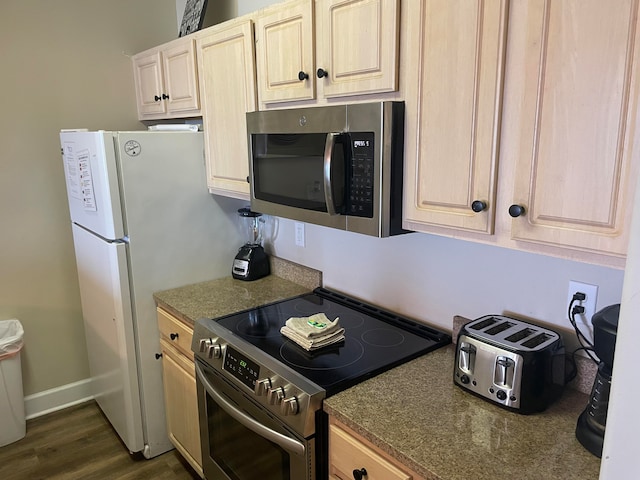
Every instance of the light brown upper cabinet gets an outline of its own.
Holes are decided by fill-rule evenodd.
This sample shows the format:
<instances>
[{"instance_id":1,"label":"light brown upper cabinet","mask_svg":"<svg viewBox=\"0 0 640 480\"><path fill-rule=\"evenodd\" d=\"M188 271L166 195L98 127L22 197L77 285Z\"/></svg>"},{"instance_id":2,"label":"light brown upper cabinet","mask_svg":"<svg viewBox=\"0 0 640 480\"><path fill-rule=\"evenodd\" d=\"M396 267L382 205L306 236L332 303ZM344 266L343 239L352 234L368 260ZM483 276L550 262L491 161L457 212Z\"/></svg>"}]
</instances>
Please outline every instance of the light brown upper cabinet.
<instances>
[{"instance_id":1,"label":"light brown upper cabinet","mask_svg":"<svg viewBox=\"0 0 640 480\"><path fill-rule=\"evenodd\" d=\"M134 76L138 114L139 120L146 120L168 118L191 117L200 116L200 108L195 51L195 41L190 38L181 38L160 47L139 53L133 57Z\"/></svg>"},{"instance_id":2,"label":"light brown upper cabinet","mask_svg":"<svg viewBox=\"0 0 640 480\"><path fill-rule=\"evenodd\" d=\"M638 0L564 0L558 3L547 0L514 2L510 30L510 69L509 88L516 90L509 96L519 98L519 113L508 132L515 137L502 152L503 160L515 162L511 215L518 215L512 221L512 237L516 239L621 255L626 253L634 189L640 162L640 120L638 108L640 93L640 28L638 16Z\"/></svg>"},{"instance_id":3,"label":"light brown upper cabinet","mask_svg":"<svg viewBox=\"0 0 640 480\"><path fill-rule=\"evenodd\" d=\"M397 91L398 87L399 0L315 0L303 0L298 2L288 2L268 10L256 20L256 58L258 82L258 97L261 104L266 105L275 103Z\"/></svg>"},{"instance_id":4,"label":"light brown upper cabinet","mask_svg":"<svg viewBox=\"0 0 640 480\"><path fill-rule=\"evenodd\" d=\"M489 234L493 233L495 211L496 183L504 58L507 20L507 0L468 1L464 0L416 0L402 6L411 10L404 18L408 21L403 32L407 37L404 62L414 67L406 70L406 112L407 120L405 136L406 173L404 210L406 227L422 231L431 224Z\"/></svg>"},{"instance_id":5,"label":"light brown upper cabinet","mask_svg":"<svg viewBox=\"0 0 640 480\"><path fill-rule=\"evenodd\" d=\"M253 22L247 19L235 22L232 21L207 29L205 34L199 37L196 45L202 101L203 122L207 171L207 183L211 193L248 200L249 196L248 168L248 147L246 129L246 112L256 111L256 100Z\"/></svg>"},{"instance_id":6,"label":"light brown upper cabinet","mask_svg":"<svg viewBox=\"0 0 640 480\"><path fill-rule=\"evenodd\" d=\"M618 267L623 266L635 185L640 165L640 122L638 106L640 95L640 31L637 0L603 2L596 0L531 0L519 2L492 0L469 2L462 0L420 0L404 3L403 67L409 72L403 79L406 98L405 197L404 228L446 235Z\"/></svg>"}]
</instances>

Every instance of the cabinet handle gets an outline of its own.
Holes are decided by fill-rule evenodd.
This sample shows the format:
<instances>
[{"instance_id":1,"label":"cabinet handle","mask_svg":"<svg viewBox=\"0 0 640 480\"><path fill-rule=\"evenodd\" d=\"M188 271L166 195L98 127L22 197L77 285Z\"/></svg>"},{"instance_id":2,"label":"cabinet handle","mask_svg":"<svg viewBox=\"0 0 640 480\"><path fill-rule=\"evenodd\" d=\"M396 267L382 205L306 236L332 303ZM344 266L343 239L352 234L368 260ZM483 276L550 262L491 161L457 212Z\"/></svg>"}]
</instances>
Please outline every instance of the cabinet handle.
<instances>
[{"instance_id":1,"label":"cabinet handle","mask_svg":"<svg viewBox=\"0 0 640 480\"><path fill-rule=\"evenodd\" d=\"M328 76L328 72L325 70L321 68L319 68L316 73L316 74L318 78L322 78Z\"/></svg>"},{"instance_id":2,"label":"cabinet handle","mask_svg":"<svg viewBox=\"0 0 640 480\"><path fill-rule=\"evenodd\" d=\"M472 202L471 207L474 212L478 213L484 211L487 207L487 206L486 202L480 200L476 200Z\"/></svg>"},{"instance_id":3,"label":"cabinet handle","mask_svg":"<svg viewBox=\"0 0 640 480\"><path fill-rule=\"evenodd\" d=\"M157 95L155 95L154 98L155 101L160 101L161 99L161 97Z\"/></svg>"},{"instance_id":4,"label":"cabinet handle","mask_svg":"<svg viewBox=\"0 0 640 480\"><path fill-rule=\"evenodd\" d=\"M162 95L162 99L164 100L168 100L169 99L169 95L163 93Z\"/></svg>"},{"instance_id":5,"label":"cabinet handle","mask_svg":"<svg viewBox=\"0 0 640 480\"><path fill-rule=\"evenodd\" d=\"M179 335L178 333L170 333L170 336L171 340L175 340L178 339Z\"/></svg>"},{"instance_id":6,"label":"cabinet handle","mask_svg":"<svg viewBox=\"0 0 640 480\"><path fill-rule=\"evenodd\" d=\"M301 70L298 74L298 79L301 81L305 80L309 78L309 76L306 72L302 71Z\"/></svg>"},{"instance_id":7,"label":"cabinet handle","mask_svg":"<svg viewBox=\"0 0 640 480\"><path fill-rule=\"evenodd\" d=\"M514 218L518 217L525 214L525 207L520 205L515 204L510 206L508 211L510 216Z\"/></svg>"},{"instance_id":8,"label":"cabinet handle","mask_svg":"<svg viewBox=\"0 0 640 480\"><path fill-rule=\"evenodd\" d=\"M353 470L353 474L354 480L361 480L365 477L367 476L367 472L365 468L364 467L358 470L357 469Z\"/></svg>"},{"instance_id":9,"label":"cabinet handle","mask_svg":"<svg viewBox=\"0 0 640 480\"><path fill-rule=\"evenodd\" d=\"M156 360L160 359L163 355L162 353L156 353L155 356Z\"/></svg>"}]
</instances>

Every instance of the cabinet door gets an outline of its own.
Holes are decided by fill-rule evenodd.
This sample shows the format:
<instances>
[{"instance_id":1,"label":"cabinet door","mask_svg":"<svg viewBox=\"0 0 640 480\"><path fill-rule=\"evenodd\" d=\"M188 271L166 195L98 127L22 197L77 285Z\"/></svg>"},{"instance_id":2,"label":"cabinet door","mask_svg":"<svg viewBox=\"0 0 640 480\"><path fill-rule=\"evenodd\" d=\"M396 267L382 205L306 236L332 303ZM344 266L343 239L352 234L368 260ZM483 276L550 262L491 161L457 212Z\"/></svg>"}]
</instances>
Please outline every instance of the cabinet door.
<instances>
[{"instance_id":1,"label":"cabinet door","mask_svg":"<svg viewBox=\"0 0 640 480\"><path fill-rule=\"evenodd\" d=\"M138 115L139 119L143 119L147 116L153 116L166 113L166 104L162 101L163 83L161 57L160 52L156 52L149 55L138 57L134 57L133 61L134 67L134 80L135 80Z\"/></svg>"},{"instance_id":2,"label":"cabinet door","mask_svg":"<svg viewBox=\"0 0 640 480\"><path fill-rule=\"evenodd\" d=\"M408 62L406 85L406 105L407 117L405 141L405 227L417 230L428 230L429 224L492 234L494 227L498 146L507 15L506 0L489 0L474 2L463 0L417 0L406 7L410 9L407 20L403 62Z\"/></svg>"},{"instance_id":3,"label":"cabinet door","mask_svg":"<svg viewBox=\"0 0 640 480\"><path fill-rule=\"evenodd\" d=\"M510 45L510 57L514 88L519 84L520 115L512 133L519 139L518 148L508 153L517 161L514 182L513 203L525 208L524 214L512 220L512 238L620 255L626 252L634 183L640 160L640 128L638 114L640 47L637 0L619 0L604 2L597 0L564 0L558 3L547 0L530 0L513 4Z\"/></svg>"},{"instance_id":4,"label":"cabinet door","mask_svg":"<svg viewBox=\"0 0 640 480\"><path fill-rule=\"evenodd\" d=\"M157 308L157 320L161 338L164 339L181 353L191 360L194 358L191 347L193 332L193 328L182 322L160 308Z\"/></svg>"},{"instance_id":5,"label":"cabinet door","mask_svg":"<svg viewBox=\"0 0 640 480\"><path fill-rule=\"evenodd\" d=\"M164 340L161 340L163 375L167 426L169 437L178 450L202 477L202 460L199 430L196 384L194 368L194 364L188 360Z\"/></svg>"},{"instance_id":6,"label":"cabinet door","mask_svg":"<svg viewBox=\"0 0 640 480\"><path fill-rule=\"evenodd\" d=\"M406 473L396 466L359 441L348 433L334 424L329 424L329 473L336 478L347 480L356 477L351 473L355 470L366 469L366 480L412 480L412 475Z\"/></svg>"},{"instance_id":7,"label":"cabinet door","mask_svg":"<svg viewBox=\"0 0 640 480\"><path fill-rule=\"evenodd\" d=\"M251 21L245 21L197 39L197 51L205 143L205 150L207 161L208 186L212 193L249 200L249 184L247 180L249 172L248 147L246 128L246 112L256 111L255 69L254 56L253 26Z\"/></svg>"},{"instance_id":8,"label":"cabinet door","mask_svg":"<svg viewBox=\"0 0 640 480\"><path fill-rule=\"evenodd\" d=\"M332 97L370 93L388 92L397 90L398 72L399 2L395 0L316 0L317 33L316 38L317 68L326 71L326 76L318 80L324 97Z\"/></svg>"},{"instance_id":9,"label":"cabinet door","mask_svg":"<svg viewBox=\"0 0 640 480\"><path fill-rule=\"evenodd\" d=\"M284 101L315 99L315 82L313 46L313 2L306 1L292 5L288 4L268 15L258 18L255 25L256 45L256 64L258 75L258 100L266 104Z\"/></svg>"},{"instance_id":10,"label":"cabinet door","mask_svg":"<svg viewBox=\"0 0 640 480\"><path fill-rule=\"evenodd\" d=\"M199 113L199 98L195 56L195 43L193 39L167 49L162 52L162 60L164 72L165 87L163 98L166 100L168 113L181 115L189 113L196 115Z\"/></svg>"}]
</instances>

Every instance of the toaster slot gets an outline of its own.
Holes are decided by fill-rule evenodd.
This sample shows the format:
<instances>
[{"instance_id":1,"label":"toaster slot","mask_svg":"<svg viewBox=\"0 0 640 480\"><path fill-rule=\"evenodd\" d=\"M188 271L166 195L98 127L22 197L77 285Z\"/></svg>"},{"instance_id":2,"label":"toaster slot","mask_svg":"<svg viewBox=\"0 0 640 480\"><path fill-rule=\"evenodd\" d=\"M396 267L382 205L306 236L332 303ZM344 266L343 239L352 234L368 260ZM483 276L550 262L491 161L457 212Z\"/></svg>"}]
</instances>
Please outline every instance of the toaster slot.
<instances>
[{"instance_id":1,"label":"toaster slot","mask_svg":"<svg viewBox=\"0 0 640 480\"><path fill-rule=\"evenodd\" d=\"M462 342L460 346L459 353L459 368L463 371L469 373L473 372L476 354L476 347L471 344L466 342Z\"/></svg>"},{"instance_id":2,"label":"toaster slot","mask_svg":"<svg viewBox=\"0 0 640 480\"><path fill-rule=\"evenodd\" d=\"M468 328L475 330L481 330L486 328L496 323L497 319L494 317L490 317L486 319L472 325Z\"/></svg>"},{"instance_id":3,"label":"toaster slot","mask_svg":"<svg viewBox=\"0 0 640 480\"><path fill-rule=\"evenodd\" d=\"M503 356L497 356L496 358L494 370L494 384L505 389L511 389L513 386L513 381L515 369L515 361L509 357Z\"/></svg>"},{"instance_id":4,"label":"toaster slot","mask_svg":"<svg viewBox=\"0 0 640 480\"><path fill-rule=\"evenodd\" d=\"M514 326L516 324L506 321L504 322L493 327L492 327L484 332L485 334L490 335L496 335Z\"/></svg>"},{"instance_id":5,"label":"toaster slot","mask_svg":"<svg viewBox=\"0 0 640 480\"><path fill-rule=\"evenodd\" d=\"M505 340L511 342L516 343L538 332L537 331L537 330L530 328L524 328L524 329L517 332L505 338Z\"/></svg>"},{"instance_id":6,"label":"toaster slot","mask_svg":"<svg viewBox=\"0 0 640 480\"><path fill-rule=\"evenodd\" d=\"M524 346L528 348L532 348L532 349L544 343L550 339L554 337L545 333L540 333L540 334L527 341L523 343L523 347Z\"/></svg>"}]
</instances>

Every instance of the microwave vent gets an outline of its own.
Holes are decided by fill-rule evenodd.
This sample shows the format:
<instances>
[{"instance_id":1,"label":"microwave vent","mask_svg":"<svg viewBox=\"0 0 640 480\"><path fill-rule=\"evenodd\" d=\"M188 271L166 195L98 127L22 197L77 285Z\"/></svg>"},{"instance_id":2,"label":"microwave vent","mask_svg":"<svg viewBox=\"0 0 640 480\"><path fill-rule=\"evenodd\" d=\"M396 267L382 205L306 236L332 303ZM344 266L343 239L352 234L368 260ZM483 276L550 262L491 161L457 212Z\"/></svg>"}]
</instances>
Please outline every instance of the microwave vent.
<instances>
[{"instance_id":1,"label":"microwave vent","mask_svg":"<svg viewBox=\"0 0 640 480\"><path fill-rule=\"evenodd\" d=\"M491 341L500 345L519 350L532 351L543 349L559 339L559 335L552 330L509 317L493 315L489 315L480 318L468 323L465 327L474 336Z\"/></svg>"}]
</instances>

